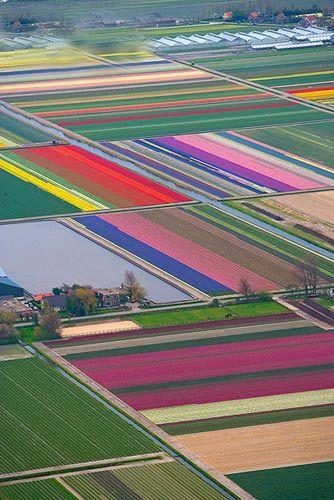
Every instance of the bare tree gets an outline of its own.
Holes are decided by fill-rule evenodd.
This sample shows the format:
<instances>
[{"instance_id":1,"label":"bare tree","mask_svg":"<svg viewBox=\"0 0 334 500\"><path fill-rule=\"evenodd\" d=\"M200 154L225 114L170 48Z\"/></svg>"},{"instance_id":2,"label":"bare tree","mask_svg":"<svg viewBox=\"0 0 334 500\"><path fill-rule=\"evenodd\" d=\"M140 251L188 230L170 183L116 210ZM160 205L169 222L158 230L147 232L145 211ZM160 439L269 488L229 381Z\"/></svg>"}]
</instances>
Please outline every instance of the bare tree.
<instances>
[{"instance_id":1,"label":"bare tree","mask_svg":"<svg viewBox=\"0 0 334 500\"><path fill-rule=\"evenodd\" d=\"M126 270L124 276L124 284L125 288L128 288L133 285L138 281L134 272L129 270Z\"/></svg>"},{"instance_id":2,"label":"bare tree","mask_svg":"<svg viewBox=\"0 0 334 500\"><path fill-rule=\"evenodd\" d=\"M247 278L246 277L242 277L239 281L238 289L241 294L246 296L246 297L250 296L253 292L253 290Z\"/></svg>"},{"instance_id":3,"label":"bare tree","mask_svg":"<svg viewBox=\"0 0 334 500\"><path fill-rule=\"evenodd\" d=\"M318 263L316 257L312 255L306 262L299 263L296 269L296 277L299 284L303 286L305 290L305 294L308 294L310 290L312 293L316 293L320 280L321 274Z\"/></svg>"},{"instance_id":4,"label":"bare tree","mask_svg":"<svg viewBox=\"0 0 334 500\"><path fill-rule=\"evenodd\" d=\"M135 275L132 271L127 271L125 272L124 283L124 287L128 290L130 297L131 302L139 302L143 300L147 297L147 292L144 287L141 286L137 279Z\"/></svg>"}]
</instances>

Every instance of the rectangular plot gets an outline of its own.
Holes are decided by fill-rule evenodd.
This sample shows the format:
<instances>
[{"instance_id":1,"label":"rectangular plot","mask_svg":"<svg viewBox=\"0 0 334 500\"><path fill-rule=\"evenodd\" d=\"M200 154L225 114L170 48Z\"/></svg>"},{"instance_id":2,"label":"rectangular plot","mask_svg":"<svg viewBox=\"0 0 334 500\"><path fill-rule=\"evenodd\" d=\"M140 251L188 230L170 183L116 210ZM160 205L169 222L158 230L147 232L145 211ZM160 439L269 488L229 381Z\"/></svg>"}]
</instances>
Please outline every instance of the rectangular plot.
<instances>
[{"instance_id":1,"label":"rectangular plot","mask_svg":"<svg viewBox=\"0 0 334 500\"><path fill-rule=\"evenodd\" d=\"M140 454L160 450L153 442L114 413L103 406L44 363L35 358L28 359L0 363L0 370L3 383L0 397L3 410L1 420L2 436L1 473L5 473L114 457Z\"/></svg>"}]
</instances>

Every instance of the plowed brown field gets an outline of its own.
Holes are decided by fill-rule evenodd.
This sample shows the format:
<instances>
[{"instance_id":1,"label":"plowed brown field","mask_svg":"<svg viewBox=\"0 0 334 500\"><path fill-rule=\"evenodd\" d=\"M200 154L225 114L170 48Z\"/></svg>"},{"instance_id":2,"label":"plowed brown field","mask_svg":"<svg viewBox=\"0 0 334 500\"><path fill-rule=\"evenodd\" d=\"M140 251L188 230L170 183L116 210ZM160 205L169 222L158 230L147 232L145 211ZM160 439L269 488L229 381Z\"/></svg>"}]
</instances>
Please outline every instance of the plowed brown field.
<instances>
[{"instance_id":1,"label":"plowed brown field","mask_svg":"<svg viewBox=\"0 0 334 500\"><path fill-rule=\"evenodd\" d=\"M334 225L334 190L330 191L326 191L311 193L304 193L280 196L275 199L278 206L281 205L297 211L305 215L312 220L319 220L329 224Z\"/></svg>"},{"instance_id":2,"label":"plowed brown field","mask_svg":"<svg viewBox=\"0 0 334 500\"><path fill-rule=\"evenodd\" d=\"M288 286L291 282L291 277L294 271L293 266L287 262L264 251L257 247L238 238L232 234L217 227L179 209L175 208L162 211L153 210L140 214L145 218L166 228L198 244L211 251L223 256L232 261L244 266L254 272L270 280L274 281L283 287Z\"/></svg>"},{"instance_id":3,"label":"plowed brown field","mask_svg":"<svg viewBox=\"0 0 334 500\"><path fill-rule=\"evenodd\" d=\"M226 473L233 473L265 469L334 460L334 417L319 418L254 426L183 435L178 437L182 444L210 465Z\"/></svg>"}]
</instances>

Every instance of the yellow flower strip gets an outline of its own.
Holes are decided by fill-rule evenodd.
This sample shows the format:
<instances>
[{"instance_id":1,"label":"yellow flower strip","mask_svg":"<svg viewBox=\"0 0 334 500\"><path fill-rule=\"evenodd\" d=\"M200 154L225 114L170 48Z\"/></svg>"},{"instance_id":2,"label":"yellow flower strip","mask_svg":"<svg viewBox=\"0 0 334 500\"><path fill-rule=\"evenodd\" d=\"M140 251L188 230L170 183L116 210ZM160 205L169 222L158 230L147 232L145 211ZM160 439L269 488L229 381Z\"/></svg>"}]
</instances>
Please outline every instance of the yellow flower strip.
<instances>
[{"instance_id":1,"label":"yellow flower strip","mask_svg":"<svg viewBox=\"0 0 334 500\"><path fill-rule=\"evenodd\" d=\"M299 91L293 92L293 95L306 98L306 99L315 100L326 98L333 98L334 96L334 87L333 89L318 91L310 89L310 91L308 92L297 92Z\"/></svg>"},{"instance_id":2,"label":"yellow flower strip","mask_svg":"<svg viewBox=\"0 0 334 500\"><path fill-rule=\"evenodd\" d=\"M97 205L82 199L65 189L56 185L38 178L31 174L11 164L4 160L0 159L0 168L4 170L18 178L26 182L28 182L69 203L84 211L94 210L98 209Z\"/></svg>"}]
</instances>

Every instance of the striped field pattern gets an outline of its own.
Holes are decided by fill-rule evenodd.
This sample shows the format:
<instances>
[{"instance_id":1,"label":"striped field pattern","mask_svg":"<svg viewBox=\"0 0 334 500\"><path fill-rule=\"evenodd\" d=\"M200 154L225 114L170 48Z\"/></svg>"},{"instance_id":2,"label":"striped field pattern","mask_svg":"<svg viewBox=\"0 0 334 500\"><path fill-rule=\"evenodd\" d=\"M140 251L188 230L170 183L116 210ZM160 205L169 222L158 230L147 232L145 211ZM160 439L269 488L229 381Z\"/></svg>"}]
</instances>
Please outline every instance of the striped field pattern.
<instances>
[{"instance_id":1,"label":"striped field pattern","mask_svg":"<svg viewBox=\"0 0 334 500\"><path fill-rule=\"evenodd\" d=\"M61 146L33 147L4 151L0 156L0 169L43 190L78 209L84 211L106 208L138 206L165 204L190 200L187 197L130 171L119 165L80 148L76 146Z\"/></svg>"},{"instance_id":2,"label":"striped field pattern","mask_svg":"<svg viewBox=\"0 0 334 500\"><path fill-rule=\"evenodd\" d=\"M254 290L271 290L285 287L290 284L294 271L294 265L300 259L307 258L307 252L272 236L271 238L259 228L255 228L212 208L200 208L195 207L187 209L178 208L159 210L150 210L139 213L122 213L107 215L78 217L77 221L91 231L197 288L208 293L222 292L232 290L237 291L241 277L246 277ZM334 270L332 265L320 259L320 263L323 267L323 272L332 277Z\"/></svg>"},{"instance_id":3,"label":"striped field pattern","mask_svg":"<svg viewBox=\"0 0 334 500\"><path fill-rule=\"evenodd\" d=\"M326 186L334 186L334 168L332 164L326 165L305 158L246 136L243 132L228 131L212 133L172 136L115 143L102 143L117 154L121 154L152 172L185 185L192 189L202 192L213 198L225 198L230 196L276 192L287 192L322 188Z\"/></svg>"}]
</instances>

